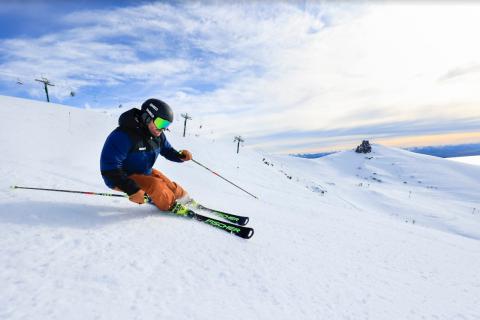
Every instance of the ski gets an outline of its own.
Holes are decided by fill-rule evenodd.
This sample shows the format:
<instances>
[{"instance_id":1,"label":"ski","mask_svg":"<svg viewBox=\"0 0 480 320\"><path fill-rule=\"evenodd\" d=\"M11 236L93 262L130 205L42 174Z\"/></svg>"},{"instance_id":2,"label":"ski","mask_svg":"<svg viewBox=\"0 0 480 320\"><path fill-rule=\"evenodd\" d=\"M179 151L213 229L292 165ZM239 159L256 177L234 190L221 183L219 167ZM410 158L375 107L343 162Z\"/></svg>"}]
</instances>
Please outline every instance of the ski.
<instances>
[{"instance_id":1,"label":"ski","mask_svg":"<svg viewBox=\"0 0 480 320\"><path fill-rule=\"evenodd\" d=\"M250 239L254 233L254 229L252 228L241 226L222 221L199 214L190 209L187 216L191 218L209 225L216 228L227 232L235 235L244 239Z\"/></svg>"},{"instance_id":2,"label":"ski","mask_svg":"<svg viewBox=\"0 0 480 320\"><path fill-rule=\"evenodd\" d=\"M254 229L240 225L233 224L225 222L199 214L194 211L187 206L178 204L188 211L179 215L188 217L207 224L217 228L233 234L239 237L246 239L250 239L254 233ZM222 217L227 216L241 218L246 218L246 222L248 222L248 218L246 217L237 216L210 209L207 208L206 210L211 210L211 212L219 215L223 213ZM193 206L200 208L205 208L207 207L202 206L194 201L191 201L188 205ZM148 197L148 203L154 205L153 201ZM178 215L178 213L171 209L170 212Z\"/></svg>"},{"instance_id":3,"label":"ski","mask_svg":"<svg viewBox=\"0 0 480 320\"><path fill-rule=\"evenodd\" d=\"M228 221L236 224L242 226L246 225L249 221L249 217L241 216L229 213L214 209L209 208L204 206L200 204L195 201L190 202L192 203L187 204L187 206L190 206L195 209L203 210L210 213L214 214Z\"/></svg>"}]
</instances>

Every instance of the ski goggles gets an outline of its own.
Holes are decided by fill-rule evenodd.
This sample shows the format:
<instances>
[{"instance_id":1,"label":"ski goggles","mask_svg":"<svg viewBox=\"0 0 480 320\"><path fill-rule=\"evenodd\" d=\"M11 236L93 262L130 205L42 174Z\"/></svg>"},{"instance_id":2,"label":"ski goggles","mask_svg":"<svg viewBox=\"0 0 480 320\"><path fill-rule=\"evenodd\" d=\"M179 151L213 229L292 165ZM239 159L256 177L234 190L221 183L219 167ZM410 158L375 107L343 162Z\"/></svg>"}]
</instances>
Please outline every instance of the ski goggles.
<instances>
[{"instance_id":1,"label":"ski goggles","mask_svg":"<svg viewBox=\"0 0 480 320\"><path fill-rule=\"evenodd\" d=\"M158 117L154 119L154 124L158 130L164 129L168 127L171 123L171 122L159 117Z\"/></svg>"}]
</instances>

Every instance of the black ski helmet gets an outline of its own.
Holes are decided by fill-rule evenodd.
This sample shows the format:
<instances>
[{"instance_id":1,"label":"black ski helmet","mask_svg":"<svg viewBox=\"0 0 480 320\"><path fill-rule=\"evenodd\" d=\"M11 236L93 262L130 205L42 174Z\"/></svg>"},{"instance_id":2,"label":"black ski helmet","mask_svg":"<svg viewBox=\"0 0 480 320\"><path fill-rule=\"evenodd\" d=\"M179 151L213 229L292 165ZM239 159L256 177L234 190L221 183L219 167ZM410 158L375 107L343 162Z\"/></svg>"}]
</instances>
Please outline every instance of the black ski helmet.
<instances>
[{"instance_id":1,"label":"black ski helmet","mask_svg":"<svg viewBox=\"0 0 480 320\"><path fill-rule=\"evenodd\" d=\"M141 117L142 121L146 126L151 121L158 117L173 123L173 112L170 106L166 103L158 99L151 98L147 100L142 104L141 109L142 112Z\"/></svg>"}]
</instances>

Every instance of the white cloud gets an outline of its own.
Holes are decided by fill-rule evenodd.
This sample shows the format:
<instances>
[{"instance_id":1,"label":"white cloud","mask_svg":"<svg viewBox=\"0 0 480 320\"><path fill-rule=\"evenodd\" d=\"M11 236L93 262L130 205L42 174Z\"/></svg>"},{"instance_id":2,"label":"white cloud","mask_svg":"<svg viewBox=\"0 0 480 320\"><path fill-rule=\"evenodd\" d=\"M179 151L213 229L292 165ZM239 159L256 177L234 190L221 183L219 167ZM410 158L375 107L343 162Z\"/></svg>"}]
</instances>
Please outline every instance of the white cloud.
<instances>
[{"instance_id":1,"label":"white cloud","mask_svg":"<svg viewBox=\"0 0 480 320\"><path fill-rule=\"evenodd\" d=\"M106 11L88 11L72 13L63 19L72 28L35 39L21 39L7 40L0 43L0 68L6 72L24 74L45 74L77 90L91 86L111 88L119 96L132 101L156 95L172 104L179 114L186 111L193 114L218 135L240 134L260 140L262 136L293 130L318 132L320 144L322 131L379 125L398 121L475 118L480 116L478 85L480 78L480 44L476 39L476 33L480 28L480 6L470 2L452 3L415 2L367 3L306 2L293 4L285 2L255 2L219 4L205 4L189 2L175 5L157 3ZM270 150L282 150L281 144L276 146Z\"/></svg>"},{"instance_id":2,"label":"white cloud","mask_svg":"<svg viewBox=\"0 0 480 320\"><path fill-rule=\"evenodd\" d=\"M294 46L287 46L273 50L262 77L250 81L232 82L224 95L240 104L249 105L255 100L257 106L244 116L242 131L252 136L261 136L265 131L304 130L333 129L415 119L454 119L480 116L477 73L471 73L469 80L455 83L438 83L441 76L465 63L478 64L480 49L478 42L471 40L480 26L480 22L477 18L480 6L473 4L450 5L420 4L404 4L373 5L356 17L310 36L300 33L299 38L305 37L303 41L285 41ZM208 98L212 100L225 99L218 91ZM224 122L218 129L223 132L234 127ZM240 92L249 92L242 100ZM281 39L288 40L288 34ZM352 120L351 114L358 116Z\"/></svg>"}]
</instances>

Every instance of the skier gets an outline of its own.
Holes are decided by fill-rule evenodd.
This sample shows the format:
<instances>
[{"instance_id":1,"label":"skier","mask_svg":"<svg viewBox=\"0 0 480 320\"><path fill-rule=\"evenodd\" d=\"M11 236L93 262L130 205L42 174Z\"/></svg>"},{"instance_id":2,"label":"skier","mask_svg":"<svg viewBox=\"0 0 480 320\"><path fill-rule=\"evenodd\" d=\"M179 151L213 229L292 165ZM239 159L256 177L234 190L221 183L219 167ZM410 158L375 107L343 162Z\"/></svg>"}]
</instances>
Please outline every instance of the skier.
<instances>
[{"instance_id":1,"label":"skier","mask_svg":"<svg viewBox=\"0 0 480 320\"><path fill-rule=\"evenodd\" d=\"M192 159L192 154L187 150L176 151L168 142L164 131L173 121L173 112L168 104L158 99L148 99L142 104L141 109L134 108L121 114L119 118L119 126L110 133L106 140L101 153L100 165L101 173L106 185L114 190L126 192L130 201L140 204L146 203L148 199L147 195L151 198L154 204L162 211L168 210L180 215L188 215L188 209L184 204L188 203L191 199L186 191L179 185L171 180L159 171L152 168L159 154L171 161L178 162L184 162Z\"/></svg>"}]
</instances>

